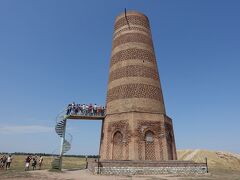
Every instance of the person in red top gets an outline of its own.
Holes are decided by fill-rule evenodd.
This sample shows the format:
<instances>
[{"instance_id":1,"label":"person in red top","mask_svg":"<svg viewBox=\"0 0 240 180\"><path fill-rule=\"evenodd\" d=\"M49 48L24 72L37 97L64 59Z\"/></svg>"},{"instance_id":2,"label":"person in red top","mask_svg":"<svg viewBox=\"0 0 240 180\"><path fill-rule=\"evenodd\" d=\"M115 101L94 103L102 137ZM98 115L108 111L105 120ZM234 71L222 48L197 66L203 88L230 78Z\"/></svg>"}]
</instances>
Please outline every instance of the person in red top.
<instances>
[{"instance_id":1,"label":"person in red top","mask_svg":"<svg viewBox=\"0 0 240 180\"><path fill-rule=\"evenodd\" d=\"M31 156L27 156L27 158L25 160L25 171L28 170L29 170L29 166L32 158Z\"/></svg>"},{"instance_id":2,"label":"person in red top","mask_svg":"<svg viewBox=\"0 0 240 180\"><path fill-rule=\"evenodd\" d=\"M91 103L89 106L89 115L91 116L93 113L93 107Z\"/></svg>"}]
</instances>

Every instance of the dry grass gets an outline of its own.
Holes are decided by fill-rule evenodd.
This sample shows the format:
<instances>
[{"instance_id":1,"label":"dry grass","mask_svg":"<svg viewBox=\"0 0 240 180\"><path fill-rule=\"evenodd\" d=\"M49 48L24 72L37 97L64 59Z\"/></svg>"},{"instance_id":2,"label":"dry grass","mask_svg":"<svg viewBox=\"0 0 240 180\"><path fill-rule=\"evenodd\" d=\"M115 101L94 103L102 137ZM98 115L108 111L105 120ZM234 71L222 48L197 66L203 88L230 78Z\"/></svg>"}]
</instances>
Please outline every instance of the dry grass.
<instances>
[{"instance_id":1,"label":"dry grass","mask_svg":"<svg viewBox=\"0 0 240 180\"><path fill-rule=\"evenodd\" d=\"M64 157L63 160L63 168L66 169L71 169L75 168L80 169L84 167L85 167L85 158L73 157ZM25 162L26 156L20 155L13 155L13 160L11 166L11 170L19 171L23 171L25 167ZM51 163L54 157L46 156L42 158L44 159L43 162L42 169L51 169Z\"/></svg>"},{"instance_id":2,"label":"dry grass","mask_svg":"<svg viewBox=\"0 0 240 180\"><path fill-rule=\"evenodd\" d=\"M25 167L25 162L26 156L20 155L12 155L13 159L10 170L6 171L7 170L0 170L0 179L23 179L27 178L32 177L32 174L24 171ZM86 165L85 158L71 157L64 157L63 160L63 169L81 169L85 168L85 163ZM47 156L43 156L44 161L43 159L42 169L51 169L51 163L53 159L53 157ZM32 167L30 165L30 171ZM37 169L38 171L38 166Z\"/></svg>"},{"instance_id":3,"label":"dry grass","mask_svg":"<svg viewBox=\"0 0 240 180\"><path fill-rule=\"evenodd\" d=\"M214 172L217 171L224 171L222 172L231 171L240 171L240 155L232 153L219 151L199 150L178 150L177 152L179 161L180 160L192 160L196 162L205 162L205 157L207 157L208 161L209 170Z\"/></svg>"}]
</instances>

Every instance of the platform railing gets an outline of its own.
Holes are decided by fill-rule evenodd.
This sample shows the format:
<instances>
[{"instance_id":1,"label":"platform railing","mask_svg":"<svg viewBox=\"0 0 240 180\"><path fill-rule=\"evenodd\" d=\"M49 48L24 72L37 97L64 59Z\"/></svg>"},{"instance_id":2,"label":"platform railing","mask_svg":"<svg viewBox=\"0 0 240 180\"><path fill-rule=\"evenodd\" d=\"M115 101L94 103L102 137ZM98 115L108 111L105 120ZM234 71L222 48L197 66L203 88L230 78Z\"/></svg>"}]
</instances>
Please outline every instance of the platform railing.
<instances>
[{"instance_id":1,"label":"platform railing","mask_svg":"<svg viewBox=\"0 0 240 180\"><path fill-rule=\"evenodd\" d=\"M96 110L90 109L92 110L86 109L81 109L75 110L73 109L68 112L67 108L65 111L67 113L64 113L68 116L71 115L69 116L73 115L78 116L82 116L97 117L104 117L105 115L105 109Z\"/></svg>"}]
</instances>

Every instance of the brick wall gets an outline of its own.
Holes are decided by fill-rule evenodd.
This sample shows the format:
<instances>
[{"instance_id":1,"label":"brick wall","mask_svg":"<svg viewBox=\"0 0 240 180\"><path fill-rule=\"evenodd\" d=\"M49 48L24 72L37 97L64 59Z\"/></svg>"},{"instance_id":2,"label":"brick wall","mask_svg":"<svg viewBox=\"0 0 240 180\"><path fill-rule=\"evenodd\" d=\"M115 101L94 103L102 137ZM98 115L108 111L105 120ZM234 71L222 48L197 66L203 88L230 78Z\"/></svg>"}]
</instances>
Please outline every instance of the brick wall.
<instances>
[{"instance_id":1,"label":"brick wall","mask_svg":"<svg viewBox=\"0 0 240 180\"><path fill-rule=\"evenodd\" d=\"M140 175L140 174L144 175L159 174L202 174L207 173L207 167L205 163L195 163L191 161L157 161L159 162L153 161L101 161L99 164L99 168L97 163L91 166L93 168L89 169L94 173L106 174L113 175Z\"/></svg>"}]
</instances>

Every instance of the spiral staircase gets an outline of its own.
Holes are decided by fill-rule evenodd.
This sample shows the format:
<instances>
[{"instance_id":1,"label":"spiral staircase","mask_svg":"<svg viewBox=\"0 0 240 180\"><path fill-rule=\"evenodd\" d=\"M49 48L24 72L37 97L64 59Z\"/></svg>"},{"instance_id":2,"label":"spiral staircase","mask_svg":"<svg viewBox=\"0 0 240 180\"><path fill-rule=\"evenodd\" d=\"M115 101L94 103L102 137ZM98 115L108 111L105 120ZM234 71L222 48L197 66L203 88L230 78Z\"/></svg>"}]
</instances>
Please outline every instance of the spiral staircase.
<instances>
[{"instance_id":1,"label":"spiral staircase","mask_svg":"<svg viewBox=\"0 0 240 180\"><path fill-rule=\"evenodd\" d=\"M65 114L66 110L64 110L57 116L56 121L55 130L58 135L61 139L61 148L60 153L57 157L56 155L53 160L51 166L52 164L52 169L61 170L62 168L62 158L63 154L64 154L71 149L72 135L68 133L66 135L66 126L67 116Z\"/></svg>"}]
</instances>

